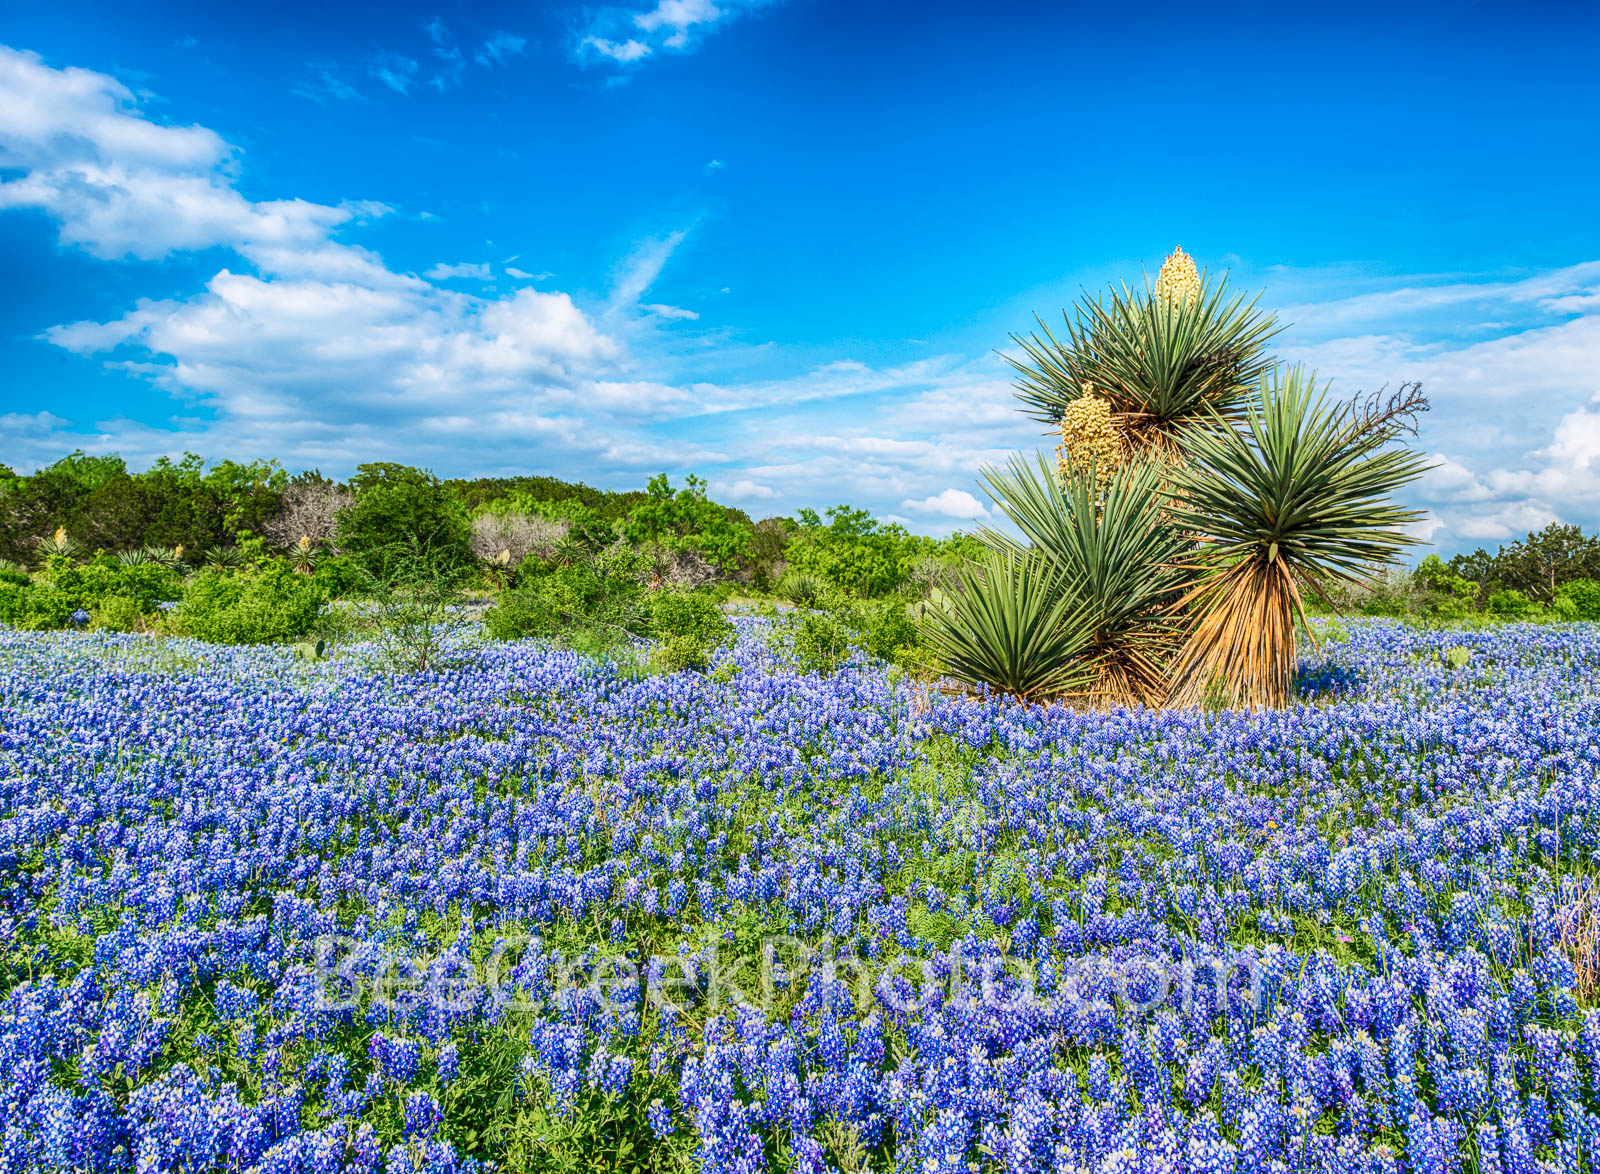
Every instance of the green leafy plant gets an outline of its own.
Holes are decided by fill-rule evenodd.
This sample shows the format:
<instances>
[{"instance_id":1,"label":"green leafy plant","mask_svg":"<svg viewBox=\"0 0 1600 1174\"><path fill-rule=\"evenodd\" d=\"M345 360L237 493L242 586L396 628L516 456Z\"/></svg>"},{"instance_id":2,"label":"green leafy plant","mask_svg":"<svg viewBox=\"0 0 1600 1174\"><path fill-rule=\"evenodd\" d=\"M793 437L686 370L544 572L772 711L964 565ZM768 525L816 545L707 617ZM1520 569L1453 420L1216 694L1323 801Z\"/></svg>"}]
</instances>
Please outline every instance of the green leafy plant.
<instances>
[{"instance_id":1,"label":"green leafy plant","mask_svg":"<svg viewBox=\"0 0 1600 1174\"><path fill-rule=\"evenodd\" d=\"M713 653L733 640L736 630L712 598L704 594L674 591L661 591L652 594L649 600L648 615L650 633L657 642L651 657L651 665L660 671L705 670Z\"/></svg>"},{"instance_id":2,"label":"green leafy plant","mask_svg":"<svg viewBox=\"0 0 1600 1174\"><path fill-rule=\"evenodd\" d=\"M462 587L469 571L456 550L448 545L439 547L416 537L381 551L370 551L364 569L363 593L375 624L372 640L379 658L390 671L401 673L424 672L448 667L469 622L461 615Z\"/></svg>"},{"instance_id":3,"label":"green leafy plant","mask_svg":"<svg viewBox=\"0 0 1600 1174\"><path fill-rule=\"evenodd\" d=\"M263 569L235 572L211 569L199 571L190 581L179 606L171 617L174 631L214 643L237 644L267 643L293 640L310 631L317 620L322 598L315 585L284 562L275 562Z\"/></svg>"},{"instance_id":4,"label":"green leafy plant","mask_svg":"<svg viewBox=\"0 0 1600 1174\"><path fill-rule=\"evenodd\" d=\"M1014 457L1006 471L986 470L984 487L1001 511L1012 521L1070 598L1071 614L1081 614L1088 625L1089 641L1083 653L1093 664L1092 701L1102 705L1160 705L1166 698L1168 664L1178 649L1181 631L1171 612L1184 584L1177 560L1185 548L1162 506L1165 466L1159 463L1126 464L1107 478L1085 477L1062 483L1042 457L1034 465ZM989 530L984 536L994 546L1021 554L1024 548L1010 536Z\"/></svg>"}]
</instances>

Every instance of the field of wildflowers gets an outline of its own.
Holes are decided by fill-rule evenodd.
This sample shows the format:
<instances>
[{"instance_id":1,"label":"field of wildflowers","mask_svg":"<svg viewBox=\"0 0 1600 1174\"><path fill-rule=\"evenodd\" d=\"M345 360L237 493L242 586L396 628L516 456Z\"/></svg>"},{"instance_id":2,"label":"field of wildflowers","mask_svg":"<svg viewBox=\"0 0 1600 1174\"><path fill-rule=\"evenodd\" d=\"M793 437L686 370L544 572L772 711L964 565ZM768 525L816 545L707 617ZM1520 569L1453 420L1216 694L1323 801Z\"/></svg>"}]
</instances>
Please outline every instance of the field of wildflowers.
<instances>
[{"instance_id":1,"label":"field of wildflowers","mask_svg":"<svg viewBox=\"0 0 1600 1174\"><path fill-rule=\"evenodd\" d=\"M788 671L751 619L709 672L631 678L528 642L485 646L452 669L398 678L368 671L357 656L298 661L288 651L109 635L0 633L0 1170L277 1171L623 1170L1188 1171L1600 1170L1600 1052L1593 857L1600 834L1600 627L1515 625L1461 634L1358 622L1301 668L1302 706L1263 714L1194 711L1087 713L933 697L865 662L824 677Z\"/></svg>"}]
</instances>

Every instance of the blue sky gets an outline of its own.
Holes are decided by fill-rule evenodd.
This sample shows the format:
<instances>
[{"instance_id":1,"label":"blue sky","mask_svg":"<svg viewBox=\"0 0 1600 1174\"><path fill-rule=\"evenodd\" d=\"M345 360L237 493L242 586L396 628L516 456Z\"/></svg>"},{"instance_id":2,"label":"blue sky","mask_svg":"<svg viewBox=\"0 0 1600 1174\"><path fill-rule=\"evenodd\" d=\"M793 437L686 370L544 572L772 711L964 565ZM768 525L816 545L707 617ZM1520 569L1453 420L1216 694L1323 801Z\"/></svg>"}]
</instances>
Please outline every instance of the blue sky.
<instances>
[{"instance_id":1,"label":"blue sky","mask_svg":"<svg viewBox=\"0 0 1600 1174\"><path fill-rule=\"evenodd\" d=\"M1554 519L1600 526L1600 97L1588 79L1600 42L1596 5L1539 5L1286 6L829 3L824 0L643 0L618 4L252 6L66 4L7 9L0 31L0 461L28 470L78 447L144 463L164 453L266 457L343 475L364 459L399 459L451 474L539 471L624 488L662 470L707 476L717 496L760 515L849 500L933 534L983 519L978 467L1049 441L1016 410L998 350L1037 313L1056 316L1082 286L1138 277L1177 244L1282 312L1282 357L1310 363L1342 393L1420 378L1435 401L1422 438L1440 464L1413 493L1441 550L1492 544Z\"/></svg>"}]
</instances>

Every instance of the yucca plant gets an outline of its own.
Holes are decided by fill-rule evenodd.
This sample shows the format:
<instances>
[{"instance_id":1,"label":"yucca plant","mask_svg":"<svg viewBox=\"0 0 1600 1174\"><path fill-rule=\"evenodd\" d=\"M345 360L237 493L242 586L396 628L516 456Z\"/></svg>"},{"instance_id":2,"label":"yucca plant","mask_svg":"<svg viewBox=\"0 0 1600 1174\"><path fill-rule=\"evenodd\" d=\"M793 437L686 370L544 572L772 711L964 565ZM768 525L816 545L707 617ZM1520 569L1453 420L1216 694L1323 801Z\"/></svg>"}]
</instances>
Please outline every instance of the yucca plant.
<instances>
[{"instance_id":1,"label":"yucca plant","mask_svg":"<svg viewBox=\"0 0 1600 1174\"><path fill-rule=\"evenodd\" d=\"M923 629L947 676L970 684L983 685L1027 702L1040 702L1085 692L1094 681L1093 667L1086 655L1092 633L1085 609L1065 589L1060 575L1039 555L1015 548L988 550L980 561L964 563L955 573L956 589L940 592L930 606Z\"/></svg>"},{"instance_id":2,"label":"yucca plant","mask_svg":"<svg viewBox=\"0 0 1600 1174\"><path fill-rule=\"evenodd\" d=\"M1183 588L1183 573L1178 562L1186 547L1164 510L1162 487L1168 472L1160 462L1120 466L1107 478L1088 473L1062 481L1042 456L1035 464L1013 457L1006 471L985 470L984 488L1042 561L1050 567L1075 608L1081 609L1090 627L1085 657L1093 667L1088 699L1096 705L1161 705L1167 697L1167 666L1180 647L1181 633L1172 609ZM982 535L989 544L1021 553L1021 545L1009 536L987 529Z\"/></svg>"},{"instance_id":3,"label":"yucca plant","mask_svg":"<svg viewBox=\"0 0 1600 1174\"><path fill-rule=\"evenodd\" d=\"M39 539L38 546L40 557L46 560L53 556L71 559L76 559L80 552L79 544L68 535L65 527L58 527L52 535Z\"/></svg>"},{"instance_id":4,"label":"yucca plant","mask_svg":"<svg viewBox=\"0 0 1600 1174\"><path fill-rule=\"evenodd\" d=\"M307 575L314 573L321 556L308 534L302 536L289 553L291 565L296 572Z\"/></svg>"},{"instance_id":5,"label":"yucca plant","mask_svg":"<svg viewBox=\"0 0 1600 1174\"><path fill-rule=\"evenodd\" d=\"M774 588L775 593L801 608L815 607L827 592L827 584L816 575L806 571L792 569L785 572Z\"/></svg>"},{"instance_id":6,"label":"yucca plant","mask_svg":"<svg viewBox=\"0 0 1600 1174\"><path fill-rule=\"evenodd\" d=\"M125 567L144 566L153 562L146 550L142 548L132 548L121 552L115 557L118 564Z\"/></svg>"},{"instance_id":7,"label":"yucca plant","mask_svg":"<svg viewBox=\"0 0 1600 1174\"><path fill-rule=\"evenodd\" d=\"M213 546L204 553L203 565L209 570L233 570L243 566L244 560L242 552L236 546Z\"/></svg>"},{"instance_id":8,"label":"yucca plant","mask_svg":"<svg viewBox=\"0 0 1600 1174\"><path fill-rule=\"evenodd\" d=\"M1256 300L1229 294L1226 280L1193 275L1193 264L1178 250L1163 268L1156 290L1112 289L1106 299L1085 295L1065 316L1066 338L1058 339L1038 317L1039 334L1012 337L1024 356L1007 358L1019 375L1016 389L1028 415L1056 427L1071 404L1083 396L1106 399L1112 419L1132 452L1182 456L1189 427L1212 414L1238 419L1248 408L1262 373L1272 365L1265 345L1279 330L1275 317L1256 308ZM1167 271L1179 259L1186 264L1182 275Z\"/></svg>"},{"instance_id":9,"label":"yucca plant","mask_svg":"<svg viewBox=\"0 0 1600 1174\"><path fill-rule=\"evenodd\" d=\"M1218 416L1187 438L1188 463L1173 472L1173 519L1202 542L1190 564L1199 577L1180 605L1193 616L1194 628L1173 670L1174 700L1190 705L1219 690L1228 703L1255 707L1285 705L1292 697L1297 654L1297 625L1304 625L1304 594L1321 595L1332 582L1365 580L1415 540L1404 529L1422 514L1390 504L1389 496L1425 470L1425 457L1394 443L1406 414L1368 412L1355 405L1330 402L1312 375L1297 367L1267 374L1254 404L1237 425Z\"/></svg>"},{"instance_id":10,"label":"yucca plant","mask_svg":"<svg viewBox=\"0 0 1600 1174\"><path fill-rule=\"evenodd\" d=\"M178 570L182 568L182 545L171 548L153 545L147 545L139 549L145 561L171 569Z\"/></svg>"}]
</instances>

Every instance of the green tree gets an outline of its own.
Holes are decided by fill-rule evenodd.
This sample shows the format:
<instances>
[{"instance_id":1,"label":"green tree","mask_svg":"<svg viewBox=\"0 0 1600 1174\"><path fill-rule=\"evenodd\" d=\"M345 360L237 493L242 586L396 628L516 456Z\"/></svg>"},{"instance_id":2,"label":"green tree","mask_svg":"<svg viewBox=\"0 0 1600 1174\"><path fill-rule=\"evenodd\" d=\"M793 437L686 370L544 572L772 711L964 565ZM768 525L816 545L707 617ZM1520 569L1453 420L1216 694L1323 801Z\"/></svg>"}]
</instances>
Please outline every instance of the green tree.
<instances>
[{"instance_id":1,"label":"green tree","mask_svg":"<svg viewBox=\"0 0 1600 1174\"><path fill-rule=\"evenodd\" d=\"M940 549L934 540L912 536L898 524L881 524L866 510L843 504L828 509L826 525L814 510L804 509L798 512L799 530L787 547L786 556L791 569L820 577L834 588L854 595L869 596L891 593L906 583L917 560Z\"/></svg>"},{"instance_id":2,"label":"green tree","mask_svg":"<svg viewBox=\"0 0 1600 1174\"><path fill-rule=\"evenodd\" d=\"M1580 578L1600 578L1600 538L1586 536L1578 526L1553 523L1500 550L1494 559L1492 577L1500 586L1522 592L1532 600L1545 603L1553 601L1563 583Z\"/></svg>"},{"instance_id":3,"label":"green tree","mask_svg":"<svg viewBox=\"0 0 1600 1174\"><path fill-rule=\"evenodd\" d=\"M645 500L634 506L623 526L623 535L630 542L640 547L657 546L670 550L693 549L724 572L737 569L752 537L753 528L745 516L709 499L705 481L693 475L687 477L683 488L674 491L666 474L659 474L648 482Z\"/></svg>"},{"instance_id":4,"label":"green tree","mask_svg":"<svg viewBox=\"0 0 1600 1174\"><path fill-rule=\"evenodd\" d=\"M473 563L467 514L457 498L429 471L389 462L361 464L351 482L356 499L338 514L339 545L369 574L385 574L385 563L393 551L421 544L441 566L470 567Z\"/></svg>"}]
</instances>

